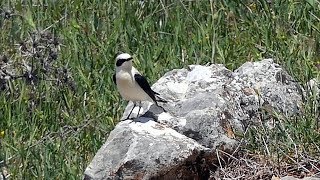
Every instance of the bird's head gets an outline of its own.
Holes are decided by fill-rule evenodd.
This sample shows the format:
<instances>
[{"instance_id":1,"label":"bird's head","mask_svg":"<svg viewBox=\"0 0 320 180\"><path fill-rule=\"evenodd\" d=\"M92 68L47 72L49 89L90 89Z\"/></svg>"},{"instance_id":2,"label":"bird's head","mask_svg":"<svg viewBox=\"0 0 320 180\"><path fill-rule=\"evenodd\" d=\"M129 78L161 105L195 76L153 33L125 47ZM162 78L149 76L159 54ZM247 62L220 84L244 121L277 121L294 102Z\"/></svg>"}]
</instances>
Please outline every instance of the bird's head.
<instances>
[{"instance_id":1,"label":"bird's head","mask_svg":"<svg viewBox=\"0 0 320 180\"><path fill-rule=\"evenodd\" d=\"M132 67L132 62L133 58L130 54L126 53L122 53L116 56L116 65L115 63L116 69L121 69L130 71Z\"/></svg>"}]
</instances>

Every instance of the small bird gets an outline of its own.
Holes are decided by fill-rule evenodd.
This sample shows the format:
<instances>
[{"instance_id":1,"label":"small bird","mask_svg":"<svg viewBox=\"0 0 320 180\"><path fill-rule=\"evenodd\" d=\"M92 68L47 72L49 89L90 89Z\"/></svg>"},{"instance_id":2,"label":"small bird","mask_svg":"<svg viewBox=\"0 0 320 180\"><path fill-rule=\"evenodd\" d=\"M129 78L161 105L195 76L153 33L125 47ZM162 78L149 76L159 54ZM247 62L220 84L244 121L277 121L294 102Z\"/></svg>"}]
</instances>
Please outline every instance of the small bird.
<instances>
[{"instance_id":1,"label":"small bird","mask_svg":"<svg viewBox=\"0 0 320 180\"><path fill-rule=\"evenodd\" d=\"M148 101L153 103L157 106L161 108L165 112L166 112L163 107L159 106L157 102L161 102L166 103L167 101L161 98L158 93L152 90L147 80L137 69L132 66L133 57L127 53L122 53L116 56L115 70L115 74L113 76L113 80L115 83L119 92L123 99L130 101L132 101L134 105L127 118L128 120L133 110L137 105L139 101L139 108L137 116L138 118L141 107L141 101Z\"/></svg>"}]
</instances>

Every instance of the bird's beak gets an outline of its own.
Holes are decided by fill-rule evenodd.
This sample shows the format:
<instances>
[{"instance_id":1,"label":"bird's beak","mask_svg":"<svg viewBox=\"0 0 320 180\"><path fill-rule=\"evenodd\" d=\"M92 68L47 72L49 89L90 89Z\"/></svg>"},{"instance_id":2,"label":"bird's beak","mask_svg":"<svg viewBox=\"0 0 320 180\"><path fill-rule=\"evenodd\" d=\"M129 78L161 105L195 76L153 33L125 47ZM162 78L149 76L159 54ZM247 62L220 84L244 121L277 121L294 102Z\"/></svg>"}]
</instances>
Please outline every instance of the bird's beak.
<instances>
[{"instance_id":1,"label":"bird's beak","mask_svg":"<svg viewBox=\"0 0 320 180\"><path fill-rule=\"evenodd\" d=\"M126 60L128 61L132 60L133 62L133 57L131 57Z\"/></svg>"}]
</instances>

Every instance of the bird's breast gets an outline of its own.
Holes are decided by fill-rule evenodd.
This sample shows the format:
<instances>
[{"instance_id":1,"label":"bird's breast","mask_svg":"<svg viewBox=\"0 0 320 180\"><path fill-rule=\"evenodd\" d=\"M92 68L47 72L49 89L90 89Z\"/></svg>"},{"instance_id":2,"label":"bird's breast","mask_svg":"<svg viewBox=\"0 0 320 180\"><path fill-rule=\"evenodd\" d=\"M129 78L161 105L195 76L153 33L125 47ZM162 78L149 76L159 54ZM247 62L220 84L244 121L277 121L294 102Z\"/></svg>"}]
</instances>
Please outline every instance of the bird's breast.
<instances>
[{"instance_id":1,"label":"bird's breast","mask_svg":"<svg viewBox=\"0 0 320 180\"><path fill-rule=\"evenodd\" d=\"M116 81L117 85L124 86L133 86L134 84L134 80L132 76L128 73L123 72L123 73L121 72L119 73L117 73L116 76Z\"/></svg>"},{"instance_id":2,"label":"bird's breast","mask_svg":"<svg viewBox=\"0 0 320 180\"><path fill-rule=\"evenodd\" d=\"M116 76L116 82L118 90L120 94L124 99L134 101L142 101L151 99L149 97L141 88L135 81L133 76L132 76L128 73L117 73Z\"/></svg>"}]
</instances>

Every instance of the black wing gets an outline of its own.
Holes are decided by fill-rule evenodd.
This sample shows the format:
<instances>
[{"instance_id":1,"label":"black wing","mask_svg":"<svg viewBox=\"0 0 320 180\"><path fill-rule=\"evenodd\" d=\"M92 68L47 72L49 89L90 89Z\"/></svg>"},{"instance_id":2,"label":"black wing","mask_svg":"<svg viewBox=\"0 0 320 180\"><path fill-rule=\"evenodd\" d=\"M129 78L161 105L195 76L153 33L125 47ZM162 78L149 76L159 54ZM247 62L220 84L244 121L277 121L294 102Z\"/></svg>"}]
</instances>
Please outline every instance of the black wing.
<instances>
[{"instance_id":1,"label":"black wing","mask_svg":"<svg viewBox=\"0 0 320 180\"><path fill-rule=\"evenodd\" d=\"M116 81L116 74L113 74L113 80L115 84L117 84Z\"/></svg>"},{"instance_id":2,"label":"black wing","mask_svg":"<svg viewBox=\"0 0 320 180\"><path fill-rule=\"evenodd\" d=\"M139 85L150 97L157 105L156 97L155 99L155 93L151 88L147 80L146 79L146 78L139 74L135 74L134 76L135 80Z\"/></svg>"}]
</instances>

